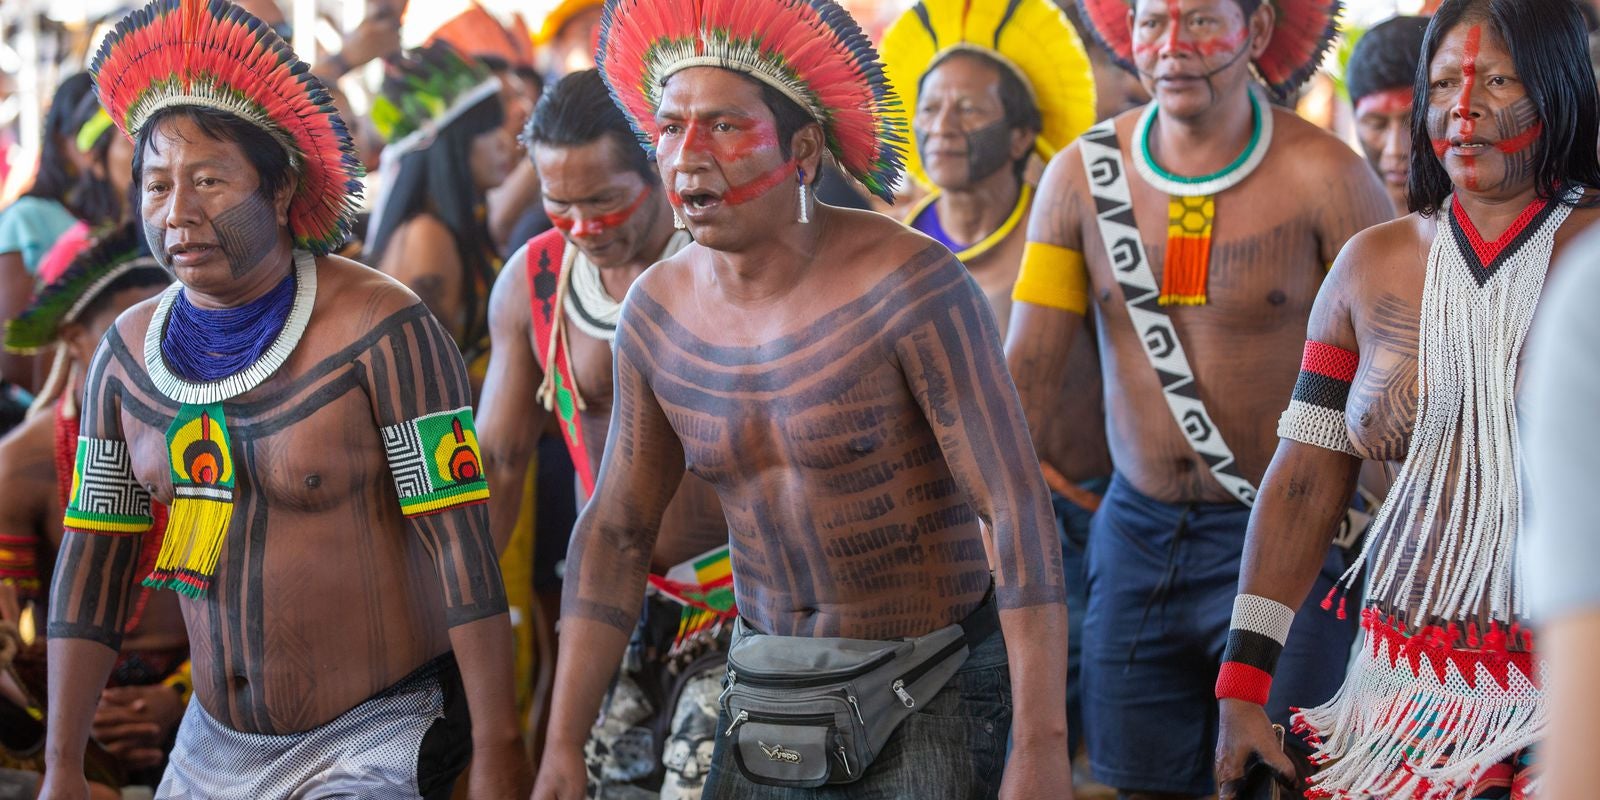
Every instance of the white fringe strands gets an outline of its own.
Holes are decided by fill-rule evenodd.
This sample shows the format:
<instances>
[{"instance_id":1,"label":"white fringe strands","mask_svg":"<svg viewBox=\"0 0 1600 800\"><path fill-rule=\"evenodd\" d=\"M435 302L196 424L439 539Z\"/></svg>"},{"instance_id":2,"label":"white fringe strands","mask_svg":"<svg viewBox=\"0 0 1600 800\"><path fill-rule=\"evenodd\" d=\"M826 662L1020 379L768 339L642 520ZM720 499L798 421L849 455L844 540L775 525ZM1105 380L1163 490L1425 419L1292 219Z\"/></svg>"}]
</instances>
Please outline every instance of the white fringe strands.
<instances>
[{"instance_id":1,"label":"white fringe strands","mask_svg":"<svg viewBox=\"0 0 1600 800\"><path fill-rule=\"evenodd\" d=\"M1522 236L1481 284L1457 227L1471 224L1442 215L1427 265L1418 352L1418 407L1408 455L1357 561L1342 580L1347 587L1370 558L1373 569L1363 627L1369 640L1336 697L1297 716L1297 729L1312 732L1324 770L1314 777L1308 797L1447 799L1467 789L1486 769L1541 738L1548 718L1542 693L1543 669L1529 652L1510 652L1508 647L1532 645L1517 623L1524 610L1516 548L1522 508L1520 450L1514 400L1519 355L1541 293L1557 231L1571 209L1558 202ZM1375 609L1400 611L1387 618Z\"/></svg>"}]
</instances>

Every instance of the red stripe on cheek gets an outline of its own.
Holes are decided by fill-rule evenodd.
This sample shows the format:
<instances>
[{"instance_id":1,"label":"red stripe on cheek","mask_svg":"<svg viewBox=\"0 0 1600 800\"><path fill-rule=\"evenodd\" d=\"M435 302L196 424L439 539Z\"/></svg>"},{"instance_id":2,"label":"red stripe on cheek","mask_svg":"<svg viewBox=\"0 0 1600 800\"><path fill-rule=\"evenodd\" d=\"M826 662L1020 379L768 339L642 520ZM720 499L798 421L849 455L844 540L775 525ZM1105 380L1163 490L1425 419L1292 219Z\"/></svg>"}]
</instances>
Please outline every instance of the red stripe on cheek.
<instances>
[{"instance_id":1,"label":"red stripe on cheek","mask_svg":"<svg viewBox=\"0 0 1600 800\"><path fill-rule=\"evenodd\" d=\"M651 191L646 187L627 208L590 218L580 221L573 230L574 234L580 236L595 236L626 223L643 204Z\"/></svg>"},{"instance_id":2,"label":"red stripe on cheek","mask_svg":"<svg viewBox=\"0 0 1600 800\"><path fill-rule=\"evenodd\" d=\"M1535 122L1535 124L1516 136L1496 143L1495 147L1502 153L1511 154L1522 152L1534 144L1542 133L1542 122Z\"/></svg>"},{"instance_id":3,"label":"red stripe on cheek","mask_svg":"<svg viewBox=\"0 0 1600 800\"><path fill-rule=\"evenodd\" d=\"M554 227L564 232L571 232L575 224L574 220L570 217L564 215L548 214L549 217Z\"/></svg>"},{"instance_id":4,"label":"red stripe on cheek","mask_svg":"<svg viewBox=\"0 0 1600 800\"><path fill-rule=\"evenodd\" d=\"M795 174L796 166L792 160L781 164L769 172L746 183L729 188L721 197L722 202L728 205L737 205L749 202L763 196L782 183L791 175Z\"/></svg>"}]
</instances>

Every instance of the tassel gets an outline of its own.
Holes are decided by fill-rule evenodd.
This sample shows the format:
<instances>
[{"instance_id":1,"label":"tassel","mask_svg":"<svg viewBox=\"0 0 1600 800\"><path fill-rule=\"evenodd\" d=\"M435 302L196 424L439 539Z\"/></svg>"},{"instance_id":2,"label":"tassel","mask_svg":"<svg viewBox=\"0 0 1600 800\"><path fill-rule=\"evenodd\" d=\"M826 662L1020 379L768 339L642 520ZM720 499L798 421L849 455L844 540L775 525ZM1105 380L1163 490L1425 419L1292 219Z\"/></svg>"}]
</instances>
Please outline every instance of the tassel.
<instances>
[{"instance_id":1,"label":"tassel","mask_svg":"<svg viewBox=\"0 0 1600 800\"><path fill-rule=\"evenodd\" d=\"M1173 196L1169 200L1169 222L1167 246L1164 257L1161 294L1158 301L1160 305L1205 305L1207 301L1207 289L1210 249L1215 210L1214 198L1210 196L1188 197Z\"/></svg>"},{"instance_id":2,"label":"tassel","mask_svg":"<svg viewBox=\"0 0 1600 800\"><path fill-rule=\"evenodd\" d=\"M144 581L144 585L157 589L169 588L192 599L202 597L209 590L233 512L235 479L223 409L220 403L201 406L184 404L168 431L167 439L174 496L166 532L153 572Z\"/></svg>"}]
</instances>

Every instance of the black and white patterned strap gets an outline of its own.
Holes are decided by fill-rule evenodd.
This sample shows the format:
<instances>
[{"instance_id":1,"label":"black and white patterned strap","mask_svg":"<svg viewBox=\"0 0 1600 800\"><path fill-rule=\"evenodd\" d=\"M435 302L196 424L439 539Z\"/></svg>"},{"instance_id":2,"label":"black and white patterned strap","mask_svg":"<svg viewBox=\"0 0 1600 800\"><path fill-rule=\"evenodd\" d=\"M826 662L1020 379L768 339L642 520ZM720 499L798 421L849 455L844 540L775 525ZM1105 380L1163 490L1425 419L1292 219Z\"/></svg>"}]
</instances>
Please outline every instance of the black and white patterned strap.
<instances>
[{"instance_id":1,"label":"black and white patterned strap","mask_svg":"<svg viewBox=\"0 0 1600 800\"><path fill-rule=\"evenodd\" d=\"M1122 290L1129 316L1160 382L1172 416L1195 451L1205 460L1216 480L1244 505L1253 506L1257 488L1238 471L1235 457L1199 397L1195 377L1171 319L1158 302L1160 287L1152 272L1136 223L1124 161L1112 121L1106 121L1088 130L1079 141L1104 246L1116 280Z\"/></svg>"}]
</instances>

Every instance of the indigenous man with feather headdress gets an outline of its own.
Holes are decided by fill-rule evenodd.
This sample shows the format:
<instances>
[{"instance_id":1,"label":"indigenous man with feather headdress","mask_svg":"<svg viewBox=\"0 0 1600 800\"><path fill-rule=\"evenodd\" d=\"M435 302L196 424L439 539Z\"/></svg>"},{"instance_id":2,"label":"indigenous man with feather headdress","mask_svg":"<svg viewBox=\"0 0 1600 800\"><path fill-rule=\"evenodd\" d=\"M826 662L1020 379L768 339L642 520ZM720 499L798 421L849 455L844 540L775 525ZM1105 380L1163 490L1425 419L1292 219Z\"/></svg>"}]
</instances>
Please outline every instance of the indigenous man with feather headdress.
<instances>
[{"instance_id":1,"label":"indigenous man with feather headdress","mask_svg":"<svg viewBox=\"0 0 1600 800\"><path fill-rule=\"evenodd\" d=\"M362 174L345 128L323 87L274 32L226 0L156 0L121 20L91 66L102 105L135 146L133 171L143 229L154 255L180 282L119 317L89 364L66 532L51 589L47 798L83 797L81 763L95 696L112 666L134 584L176 590L191 639L194 690L158 797L240 800L325 793L370 798L445 798L470 755L472 797L499 800L520 795L525 772L511 684L511 643L504 591L486 518L488 492L473 426L468 375L449 334L410 290L374 270L327 253L345 239ZM155 567L143 574L134 558L151 524L152 499L171 509Z\"/></svg>"},{"instance_id":2,"label":"indigenous man with feather headdress","mask_svg":"<svg viewBox=\"0 0 1600 800\"><path fill-rule=\"evenodd\" d=\"M1107 434L1117 472L1092 525L1082 665L1090 758L1097 779L1133 797L1192 797L1212 793L1213 691L1235 589L1249 507L1276 442L1272 422L1294 383L1302 330L1327 266L1349 236L1388 217L1388 201L1370 170L1350 148L1269 101L1289 94L1313 71L1331 39L1337 0L1084 0L1082 16L1121 64L1140 75L1154 101L1092 129L1050 164L1035 203L1008 336L1008 359L1036 438L1059 408L1066 356L1090 307L1094 307L1107 395ZM1333 693L1354 628L1328 615L1305 614L1297 629L1272 708L1285 723L1289 705L1315 704ZM1339 550L1323 551L1323 581L1330 585L1344 568Z\"/></svg>"},{"instance_id":3,"label":"indigenous man with feather headdress","mask_svg":"<svg viewBox=\"0 0 1600 800\"><path fill-rule=\"evenodd\" d=\"M904 134L890 113L897 101L869 43L845 11L830 0L609 0L598 62L612 95L656 154L669 200L696 241L639 277L623 302L615 343L615 402L596 489L573 534L566 575L556 701L535 797L574 800L584 792L582 747L611 676L593 665L618 663L636 621L663 513L686 471L713 485L727 519L738 608L706 798L868 797L1070 797L1065 718L1065 613L1060 555L1046 490L1006 368L992 311L966 269L946 248L884 217L815 203L811 192L827 154L871 191L887 198ZM994 533L995 562L986 556L980 521Z\"/></svg>"}]
</instances>

